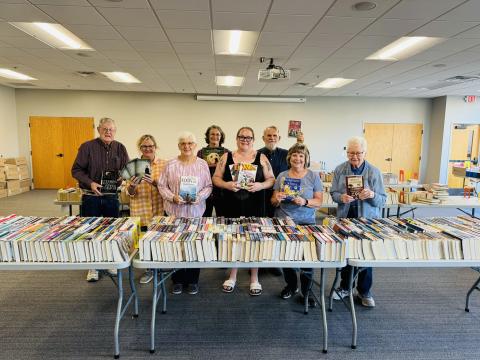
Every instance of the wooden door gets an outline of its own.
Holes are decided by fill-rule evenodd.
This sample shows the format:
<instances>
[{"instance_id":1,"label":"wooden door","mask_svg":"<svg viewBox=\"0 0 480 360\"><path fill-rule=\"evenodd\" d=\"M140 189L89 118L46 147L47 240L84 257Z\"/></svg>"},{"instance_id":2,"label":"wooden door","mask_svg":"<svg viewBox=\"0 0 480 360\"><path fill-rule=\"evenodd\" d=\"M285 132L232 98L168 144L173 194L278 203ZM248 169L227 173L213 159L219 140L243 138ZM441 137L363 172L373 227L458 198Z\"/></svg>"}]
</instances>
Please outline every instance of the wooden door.
<instances>
[{"instance_id":1,"label":"wooden door","mask_svg":"<svg viewBox=\"0 0 480 360\"><path fill-rule=\"evenodd\" d=\"M404 170L405 180L412 178L414 174L417 174L417 180L419 175L421 150L422 144L423 124L394 124L392 154L391 172L394 174L399 174L400 169Z\"/></svg>"},{"instance_id":2,"label":"wooden door","mask_svg":"<svg viewBox=\"0 0 480 360\"><path fill-rule=\"evenodd\" d=\"M30 119L30 133L32 156L32 175L36 189L54 189L70 187L74 186L76 182L71 176L71 169L80 144L94 137L94 122L93 118L68 117L44 117L32 116Z\"/></svg>"},{"instance_id":3,"label":"wooden door","mask_svg":"<svg viewBox=\"0 0 480 360\"><path fill-rule=\"evenodd\" d=\"M364 135L367 142L367 150L366 159L371 163L382 171L387 173L391 172L392 145L393 141L393 133L394 129L393 124L365 123L364 126Z\"/></svg>"}]
</instances>

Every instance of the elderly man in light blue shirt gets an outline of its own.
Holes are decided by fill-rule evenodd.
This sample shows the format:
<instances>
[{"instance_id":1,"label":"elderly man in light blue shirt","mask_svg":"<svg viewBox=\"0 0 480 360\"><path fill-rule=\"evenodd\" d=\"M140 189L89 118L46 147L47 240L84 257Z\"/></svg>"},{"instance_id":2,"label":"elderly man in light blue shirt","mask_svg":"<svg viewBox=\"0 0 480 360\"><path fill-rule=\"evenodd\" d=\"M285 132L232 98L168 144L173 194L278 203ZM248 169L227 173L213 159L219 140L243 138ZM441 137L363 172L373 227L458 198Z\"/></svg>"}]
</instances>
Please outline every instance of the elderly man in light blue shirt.
<instances>
[{"instance_id":1,"label":"elderly man in light blue shirt","mask_svg":"<svg viewBox=\"0 0 480 360\"><path fill-rule=\"evenodd\" d=\"M347 141L347 161L339 165L335 170L331 190L331 195L334 201L338 204L337 217L342 218L356 218L360 217L371 218L377 218L381 216L381 208L385 205L386 197L381 171L369 163L365 159L367 148L367 141L362 137L353 137ZM363 306L370 307L375 307L375 302L370 290L373 280L372 268L367 268L359 274L357 283L356 294L360 299ZM346 176L352 175L361 175L363 178L363 188L355 198L347 193ZM342 269L340 287L334 294L334 299L339 300L348 295L348 280L352 267L348 266Z\"/></svg>"}]
</instances>

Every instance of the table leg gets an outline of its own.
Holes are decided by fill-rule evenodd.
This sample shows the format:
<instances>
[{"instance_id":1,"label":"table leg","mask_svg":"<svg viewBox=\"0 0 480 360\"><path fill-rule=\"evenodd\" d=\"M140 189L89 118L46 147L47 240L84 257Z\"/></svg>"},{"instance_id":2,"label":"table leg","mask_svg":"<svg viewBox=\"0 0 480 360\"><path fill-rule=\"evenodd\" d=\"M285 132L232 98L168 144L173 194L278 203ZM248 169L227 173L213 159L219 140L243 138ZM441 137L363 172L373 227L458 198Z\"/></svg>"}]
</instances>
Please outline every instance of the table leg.
<instances>
[{"instance_id":1,"label":"table leg","mask_svg":"<svg viewBox=\"0 0 480 360\"><path fill-rule=\"evenodd\" d=\"M479 290L480 292L480 288L478 286L480 283L480 276L469 290L467 293L466 300L465 311L468 312L469 312L469 301L471 294L474 290Z\"/></svg>"},{"instance_id":2,"label":"table leg","mask_svg":"<svg viewBox=\"0 0 480 360\"><path fill-rule=\"evenodd\" d=\"M134 315L133 315L135 318L138 317L138 298L137 294L134 280L133 267L131 266L129 266L129 280L132 296L133 294L134 300Z\"/></svg>"},{"instance_id":3,"label":"table leg","mask_svg":"<svg viewBox=\"0 0 480 360\"><path fill-rule=\"evenodd\" d=\"M324 295L325 291L325 269L321 267L320 284L320 299L322 315L323 327L323 334L324 332L323 341L323 353L327 353L328 339L328 333L327 322L325 304L325 299Z\"/></svg>"},{"instance_id":4,"label":"table leg","mask_svg":"<svg viewBox=\"0 0 480 360\"><path fill-rule=\"evenodd\" d=\"M329 309L327 309L331 312L333 309L333 295L337 286L338 279L342 269L336 268L335 278L332 285L329 296Z\"/></svg>"},{"instance_id":5,"label":"table leg","mask_svg":"<svg viewBox=\"0 0 480 360\"><path fill-rule=\"evenodd\" d=\"M158 273L158 269L154 268L156 269L153 269L153 284L152 305L152 309L151 330L151 340L150 353L154 353L155 351L155 319L156 315L157 299L158 279L157 277Z\"/></svg>"},{"instance_id":6,"label":"table leg","mask_svg":"<svg viewBox=\"0 0 480 360\"><path fill-rule=\"evenodd\" d=\"M117 359L120 357L119 342L119 327L122 314L123 292L123 283L122 270L118 270L117 278L118 280L118 285L117 283L118 291L118 298L117 311L115 323L114 334L114 348L115 346L114 358Z\"/></svg>"},{"instance_id":7,"label":"table leg","mask_svg":"<svg viewBox=\"0 0 480 360\"><path fill-rule=\"evenodd\" d=\"M353 295L354 275L356 267L352 267L350 274L349 283L349 293L350 309L352 320L352 343L351 347L352 349L356 349L357 345L357 326L355 310Z\"/></svg>"}]
</instances>

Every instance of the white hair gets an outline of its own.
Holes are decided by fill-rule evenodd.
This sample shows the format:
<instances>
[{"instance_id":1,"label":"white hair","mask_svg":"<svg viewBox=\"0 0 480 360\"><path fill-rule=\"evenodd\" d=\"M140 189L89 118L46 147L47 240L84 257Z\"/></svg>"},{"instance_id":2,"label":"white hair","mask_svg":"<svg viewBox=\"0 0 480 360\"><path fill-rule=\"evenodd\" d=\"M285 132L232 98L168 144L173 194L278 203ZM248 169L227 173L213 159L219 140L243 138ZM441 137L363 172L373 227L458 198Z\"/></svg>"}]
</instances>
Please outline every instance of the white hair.
<instances>
[{"instance_id":1,"label":"white hair","mask_svg":"<svg viewBox=\"0 0 480 360\"><path fill-rule=\"evenodd\" d=\"M100 127L106 123L111 123L116 127L115 121L113 119L106 117L104 117L99 120L98 128L99 127Z\"/></svg>"},{"instance_id":2,"label":"white hair","mask_svg":"<svg viewBox=\"0 0 480 360\"><path fill-rule=\"evenodd\" d=\"M180 143L185 140L189 140L194 143L197 143L196 137L193 133L188 131L183 131L185 132L181 132L178 137L178 143Z\"/></svg>"},{"instance_id":3,"label":"white hair","mask_svg":"<svg viewBox=\"0 0 480 360\"><path fill-rule=\"evenodd\" d=\"M351 146L355 145L359 145L365 153L367 150L367 142L365 138L363 137L356 136L351 138L347 141L347 151Z\"/></svg>"}]
</instances>

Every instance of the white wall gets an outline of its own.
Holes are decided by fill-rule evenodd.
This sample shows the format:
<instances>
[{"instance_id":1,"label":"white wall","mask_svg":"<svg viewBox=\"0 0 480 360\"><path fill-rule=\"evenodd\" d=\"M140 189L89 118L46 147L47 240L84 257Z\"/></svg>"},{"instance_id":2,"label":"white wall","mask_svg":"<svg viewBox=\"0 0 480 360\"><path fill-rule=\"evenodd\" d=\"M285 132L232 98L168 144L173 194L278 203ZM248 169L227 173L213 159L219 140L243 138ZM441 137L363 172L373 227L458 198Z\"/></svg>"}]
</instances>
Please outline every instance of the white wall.
<instances>
[{"instance_id":1,"label":"white wall","mask_svg":"<svg viewBox=\"0 0 480 360\"><path fill-rule=\"evenodd\" d=\"M444 155L444 151L442 151L444 133L445 129L445 115L447 99L446 97L441 97L433 99L432 115L429 126L429 145L426 149L427 153L427 164L428 164L426 173L428 174L425 178L425 182L429 183L433 182L437 182L440 180L441 166L445 160ZM448 160L448 153L447 156L447 162Z\"/></svg>"},{"instance_id":2,"label":"white wall","mask_svg":"<svg viewBox=\"0 0 480 360\"><path fill-rule=\"evenodd\" d=\"M14 157L19 156L19 146L18 139L19 137L17 127L16 103L15 98L15 90L11 88L0 86L0 156L7 157Z\"/></svg>"},{"instance_id":3,"label":"white wall","mask_svg":"<svg viewBox=\"0 0 480 360\"><path fill-rule=\"evenodd\" d=\"M20 150L23 154L30 150L28 135L28 116L94 116L96 123L103 115L117 120L117 139L126 145L131 157L136 156L135 140L142 134L150 133L156 137L159 144L159 155L165 159L177 155L177 136L180 131L189 130L197 134L199 146L204 146L203 135L206 128L212 124L220 125L227 135L226 146L233 150L235 134L239 127L246 125L253 127L256 133L256 149L264 145L260 138L265 127L272 124L280 127L282 139L279 146L287 148L294 143L294 139L287 137L288 120L302 120L306 144L311 148L312 160L317 161L322 160L327 162L327 168L331 169L344 160L343 146L349 137L362 134L362 123L367 122L385 122L424 123L427 127L431 116L431 99L342 97L323 97L307 98L307 104L275 103L204 102L194 100L193 95L150 93L37 90L17 89L16 94ZM428 138L424 138L424 144L428 142ZM423 162L422 169L427 165Z\"/></svg>"}]
</instances>

